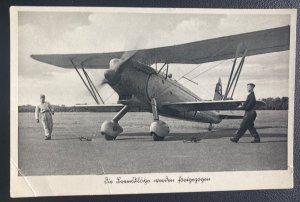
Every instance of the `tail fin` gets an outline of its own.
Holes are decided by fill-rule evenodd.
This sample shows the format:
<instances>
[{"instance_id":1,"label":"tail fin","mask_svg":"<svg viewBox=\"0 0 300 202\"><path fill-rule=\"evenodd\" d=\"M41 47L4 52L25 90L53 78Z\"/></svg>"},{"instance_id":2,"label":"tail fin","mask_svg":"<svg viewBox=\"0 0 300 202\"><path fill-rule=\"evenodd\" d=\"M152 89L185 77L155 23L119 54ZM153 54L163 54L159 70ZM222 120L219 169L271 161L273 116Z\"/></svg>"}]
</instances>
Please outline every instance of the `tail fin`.
<instances>
[{"instance_id":1,"label":"tail fin","mask_svg":"<svg viewBox=\"0 0 300 202\"><path fill-rule=\"evenodd\" d=\"M221 100L223 99L222 90L222 85L221 78L219 78L215 88L215 92L214 95L213 100Z\"/></svg>"}]
</instances>

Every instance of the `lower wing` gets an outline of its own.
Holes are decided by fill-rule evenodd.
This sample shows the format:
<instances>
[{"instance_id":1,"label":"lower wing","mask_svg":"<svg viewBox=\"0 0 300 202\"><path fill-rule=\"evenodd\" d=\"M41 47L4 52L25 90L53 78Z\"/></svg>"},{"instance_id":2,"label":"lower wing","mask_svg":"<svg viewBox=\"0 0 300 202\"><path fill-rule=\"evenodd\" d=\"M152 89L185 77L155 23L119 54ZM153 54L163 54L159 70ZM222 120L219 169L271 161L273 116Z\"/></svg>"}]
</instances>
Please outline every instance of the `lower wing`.
<instances>
[{"instance_id":1,"label":"lower wing","mask_svg":"<svg viewBox=\"0 0 300 202\"><path fill-rule=\"evenodd\" d=\"M161 106L168 108L179 111L212 111L217 110L215 111L224 110L243 110L237 107L245 102L245 100L240 101L238 100L224 100L222 101L207 101L191 102L187 102L169 103L165 103ZM265 103L261 101L256 101L256 105L255 108L257 109L261 109L265 107Z\"/></svg>"},{"instance_id":2,"label":"lower wing","mask_svg":"<svg viewBox=\"0 0 300 202\"><path fill-rule=\"evenodd\" d=\"M74 107L81 111L96 112L116 112L121 110L123 106L122 104L113 104L111 105L75 105Z\"/></svg>"},{"instance_id":3,"label":"lower wing","mask_svg":"<svg viewBox=\"0 0 300 202\"><path fill-rule=\"evenodd\" d=\"M74 107L78 109L78 111L96 112L118 112L125 106L122 104L111 104L109 105L75 105ZM131 106L129 111L132 112L142 112L146 111L143 107L137 106Z\"/></svg>"}]
</instances>

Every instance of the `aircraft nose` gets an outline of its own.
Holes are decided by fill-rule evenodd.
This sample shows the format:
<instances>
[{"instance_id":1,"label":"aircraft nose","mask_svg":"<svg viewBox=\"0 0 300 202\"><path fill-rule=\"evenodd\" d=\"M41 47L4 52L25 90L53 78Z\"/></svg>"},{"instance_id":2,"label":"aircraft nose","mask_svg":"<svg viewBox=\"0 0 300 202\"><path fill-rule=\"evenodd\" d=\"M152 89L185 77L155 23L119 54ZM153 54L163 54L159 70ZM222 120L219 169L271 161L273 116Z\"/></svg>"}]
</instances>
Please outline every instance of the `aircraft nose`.
<instances>
[{"instance_id":1,"label":"aircraft nose","mask_svg":"<svg viewBox=\"0 0 300 202\"><path fill-rule=\"evenodd\" d=\"M121 60L116 58L112 59L111 59L109 63L109 69L111 70L115 70L116 71L121 62Z\"/></svg>"},{"instance_id":2,"label":"aircraft nose","mask_svg":"<svg viewBox=\"0 0 300 202\"><path fill-rule=\"evenodd\" d=\"M104 74L105 79L107 79L109 81L113 79L116 73L114 70L110 69L109 69L105 71Z\"/></svg>"},{"instance_id":3,"label":"aircraft nose","mask_svg":"<svg viewBox=\"0 0 300 202\"><path fill-rule=\"evenodd\" d=\"M107 80L109 84L114 85L121 79L122 66L124 63L124 59L113 58L115 59L111 59L109 63L109 69L105 71L104 76L106 80Z\"/></svg>"},{"instance_id":4,"label":"aircraft nose","mask_svg":"<svg viewBox=\"0 0 300 202\"><path fill-rule=\"evenodd\" d=\"M105 79L107 80L109 84L114 85L120 80L120 76L116 71L112 69L109 69L105 71L104 74Z\"/></svg>"},{"instance_id":5,"label":"aircraft nose","mask_svg":"<svg viewBox=\"0 0 300 202\"><path fill-rule=\"evenodd\" d=\"M120 77L121 77L119 72L118 71L119 67L121 64L121 60L116 58L112 59L111 59L109 63L109 69L104 72L104 76L106 80L107 80L109 84L113 85L117 83L120 79Z\"/></svg>"}]
</instances>

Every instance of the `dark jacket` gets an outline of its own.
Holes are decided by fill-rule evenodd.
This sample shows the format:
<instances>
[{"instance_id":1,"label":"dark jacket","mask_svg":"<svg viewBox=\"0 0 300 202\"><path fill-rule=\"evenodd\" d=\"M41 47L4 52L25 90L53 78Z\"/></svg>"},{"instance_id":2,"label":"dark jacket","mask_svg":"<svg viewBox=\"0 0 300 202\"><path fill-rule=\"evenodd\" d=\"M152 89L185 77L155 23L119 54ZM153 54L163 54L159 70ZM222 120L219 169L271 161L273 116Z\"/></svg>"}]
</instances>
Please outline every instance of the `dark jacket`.
<instances>
[{"instance_id":1,"label":"dark jacket","mask_svg":"<svg viewBox=\"0 0 300 202\"><path fill-rule=\"evenodd\" d=\"M254 92L251 92L247 97L246 101L243 106L243 109L247 112L253 110L256 104L256 100Z\"/></svg>"}]
</instances>

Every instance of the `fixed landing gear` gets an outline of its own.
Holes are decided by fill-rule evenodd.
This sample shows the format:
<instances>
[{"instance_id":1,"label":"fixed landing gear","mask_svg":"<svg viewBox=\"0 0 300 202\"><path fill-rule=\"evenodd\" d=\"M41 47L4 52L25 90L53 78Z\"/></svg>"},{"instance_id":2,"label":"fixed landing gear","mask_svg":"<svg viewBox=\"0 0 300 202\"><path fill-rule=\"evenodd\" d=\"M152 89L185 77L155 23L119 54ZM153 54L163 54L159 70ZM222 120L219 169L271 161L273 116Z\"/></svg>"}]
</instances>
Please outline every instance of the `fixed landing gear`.
<instances>
[{"instance_id":1,"label":"fixed landing gear","mask_svg":"<svg viewBox=\"0 0 300 202\"><path fill-rule=\"evenodd\" d=\"M155 120L155 121L151 123L150 128L150 133L153 137L153 140L156 141L163 141L165 137L166 136L168 135L170 130L168 125L164 122L160 120Z\"/></svg>"},{"instance_id":2,"label":"fixed landing gear","mask_svg":"<svg viewBox=\"0 0 300 202\"><path fill-rule=\"evenodd\" d=\"M117 136L123 132L123 128L119 125L118 121L129 111L130 107L126 105L125 105L115 117L110 121L105 121L101 126L101 134L104 135L106 140L108 141L115 140Z\"/></svg>"},{"instance_id":3,"label":"fixed landing gear","mask_svg":"<svg viewBox=\"0 0 300 202\"><path fill-rule=\"evenodd\" d=\"M108 141L111 141L116 139L116 137L113 137L109 135L105 135L105 139Z\"/></svg>"},{"instance_id":4,"label":"fixed landing gear","mask_svg":"<svg viewBox=\"0 0 300 202\"><path fill-rule=\"evenodd\" d=\"M109 121L105 121L101 126L101 134L105 136L105 139L109 141L111 140L115 140L118 135L123 132L123 128L119 125L119 123L113 120Z\"/></svg>"},{"instance_id":5,"label":"fixed landing gear","mask_svg":"<svg viewBox=\"0 0 300 202\"><path fill-rule=\"evenodd\" d=\"M152 134L153 136L153 140L156 141L163 141L164 139L164 137L161 137L154 133Z\"/></svg>"},{"instance_id":6,"label":"fixed landing gear","mask_svg":"<svg viewBox=\"0 0 300 202\"><path fill-rule=\"evenodd\" d=\"M213 127L212 123L210 123L208 127L208 131L212 131Z\"/></svg>"},{"instance_id":7,"label":"fixed landing gear","mask_svg":"<svg viewBox=\"0 0 300 202\"><path fill-rule=\"evenodd\" d=\"M105 140L110 141L117 139L115 138L117 137L112 137L112 136L105 134L100 133L103 135L104 135L105 139Z\"/></svg>"},{"instance_id":8,"label":"fixed landing gear","mask_svg":"<svg viewBox=\"0 0 300 202\"><path fill-rule=\"evenodd\" d=\"M154 141L163 141L166 135L167 136L169 134L170 130L168 125L163 121L159 120L159 118L157 110L157 104L155 98L152 98L151 101L152 106L152 110L154 121L151 123L150 128L150 133L152 136Z\"/></svg>"}]
</instances>

